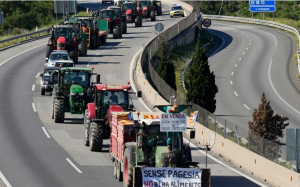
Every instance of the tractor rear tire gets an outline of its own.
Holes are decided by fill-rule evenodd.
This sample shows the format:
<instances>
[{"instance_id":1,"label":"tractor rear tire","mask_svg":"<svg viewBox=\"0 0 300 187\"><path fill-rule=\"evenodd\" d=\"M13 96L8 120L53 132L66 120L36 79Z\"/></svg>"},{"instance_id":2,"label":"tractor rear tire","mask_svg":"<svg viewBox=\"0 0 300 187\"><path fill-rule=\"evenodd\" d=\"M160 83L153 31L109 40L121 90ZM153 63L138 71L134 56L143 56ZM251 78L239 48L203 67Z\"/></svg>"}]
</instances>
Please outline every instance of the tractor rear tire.
<instances>
[{"instance_id":1,"label":"tractor rear tire","mask_svg":"<svg viewBox=\"0 0 300 187\"><path fill-rule=\"evenodd\" d=\"M119 38L122 38L122 29L123 27L121 22L118 27L119 33Z\"/></svg>"},{"instance_id":2,"label":"tractor rear tire","mask_svg":"<svg viewBox=\"0 0 300 187\"><path fill-rule=\"evenodd\" d=\"M118 39L119 37L119 31L118 27L117 27L113 29L113 39Z\"/></svg>"},{"instance_id":3,"label":"tractor rear tire","mask_svg":"<svg viewBox=\"0 0 300 187\"><path fill-rule=\"evenodd\" d=\"M41 87L40 90L41 95L45 95L45 89Z\"/></svg>"},{"instance_id":4,"label":"tractor rear tire","mask_svg":"<svg viewBox=\"0 0 300 187\"><path fill-rule=\"evenodd\" d=\"M124 187L132 187L133 185L133 166L129 161L129 153L130 155L128 148L126 148L124 152L124 162L123 177L123 181Z\"/></svg>"},{"instance_id":5,"label":"tractor rear tire","mask_svg":"<svg viewBox=\"0 0 300 187\"><path fill-rule=\"evenodd\" d=\"M101 35L101 44L106 44L107 35L103 35L102 37Z\"/></svg>"},{"instance_id":6,"label":"tractor rear tire","mask_svg":"<svg viewBox=\"0 0 300 187\"><path fill-rule=\"evenodd\" d=\"M87 55L88 45L87 40L84 40L85 52L85 57Z\"/></svg>"},{"instance_id":7,"label":"tractor rear tire","mask_svg":"<svg viewBox=\"0 0 300 187\"><path fill-rule=\"evenodd\" d=\"M122 30L123 34L126 34L127 32L127 23L122 23L122 28L123 26Z\"/></svg>"},{"instance_id":8,"label":"tractor rear tire","mask_svg":"<svg viewBox=\"0 0 300 187\"><path fill-rule=\"evenodd\" d=\"M140 27L140 17L138 15L135 20L135 27Z\"/></svg>"},{"instance_id":9,"label":"tractor rear tire","mask_svg":"<svg viewBox=\"0 0 300 187\"><path fill-rule=\"evenodd\" d=\"M65 103L63 99L59 100L60 99L55 99L54 102L54 122L57 123L64 123L65 113Z\"/></svg>"},{"instance_id":10,"label":"tractor rear tire","mask_svg":"<svg viewBox=\"0 0 300 187\"><path fill-rule=\"evenodd\" d=\"M85 146L89 146L89 134L90 120L88 118L88 110L85 110L84 117L84 129L85 127L84 132L84 136L85 134L84 140L84 144Z\"/></svg>"},{"instance_id":11,"label":"tractor rear tire","mask_svg":"<svg viewBox=\"0 0 300 187\"><path fill-rule=\"evenodd\" d=\"M95 39L96 41L95 35L91 35L90 38L90 44L89 48L92 49L94 49L96 45L95 43L96 43Z\"/></svg>"},{"instance_id":12,"label":"tractor rear tire","mask_svg":"<svg viewBox=\"0 0 300 187\"><path fill-rule=\"evenodd\" d=\"M140 15L140 20L139 27L142 27L142 17Z\"/></svg>"},{"instance_id":13,"label":"tractor rear tire","mask_svg":"<svg viewBox=\"0 0 300 187\"><path fill-rule=\"evenodd\" d=\"M54 49L53 45L47 45L46 48L46 58L49 58L50 55Z\"/></svg>"},{"instance_id":14,"label":"tractor rear tire","mask_svg":"<svg viewBox=\"0 0 300 187\"><path fill-rule=\"evenodd\" d=\"M151 11L150 15L151 19L151 21L156 21L156 19L155 12Z\"/></svg>"},{"instance_id":15,"label":"tractor rear tire","mask_svg":"<svg viewBox=\"0 0 300 187\"><path fill-rule=\"evenodd\" d=\"M94 122L92 122L91 124L90 122L89 136L89 140L90 150L93 151L98 152L102 151L103 141L103 132L104 134L103 124L98 124Z\"/></svg>"},{"instance_id":16,"label":"tractor rear tire","mask_svg":"<svg viewBox=\"0 0 300 187\"><path fill-rule=\"evenodd\" d=\"M78 43L78 48L79 56L83 56L81 57L85 56L86 51L85 46L85 44L84 40L81 40L79 44Z\"/></svg>"},{"instance_id":17,"label":"tractor rear tire","mask_svg":"<svg viewBox=\"0 0 300 187\"><path fill-rule=\"evenodd\" d=\"M96 47L97 49L100 45L99 36L97 33L96 38Z\"/></svg>"},{"instance_id":18,"label":"tractor rear tire","mask_svg":"<svg viewBox=\"0 0 300 187\"><path fill-rule=\"evenodd\" d=\"M73 59L74 63L77 64L78 60L78 51L77 47L73 47L73 48L69 53L71 59Z\"/></svg>"},{"instance_id":19,"label":"tractor rear tire","mask_svg":"<svg viewBox=\"0 0 300 187\"><path fill-rule=\"evenodd\" d=\"M157 13L157 15L162 15L162 10L161 6L156 5Z\"/></svg>"}]
</instances>

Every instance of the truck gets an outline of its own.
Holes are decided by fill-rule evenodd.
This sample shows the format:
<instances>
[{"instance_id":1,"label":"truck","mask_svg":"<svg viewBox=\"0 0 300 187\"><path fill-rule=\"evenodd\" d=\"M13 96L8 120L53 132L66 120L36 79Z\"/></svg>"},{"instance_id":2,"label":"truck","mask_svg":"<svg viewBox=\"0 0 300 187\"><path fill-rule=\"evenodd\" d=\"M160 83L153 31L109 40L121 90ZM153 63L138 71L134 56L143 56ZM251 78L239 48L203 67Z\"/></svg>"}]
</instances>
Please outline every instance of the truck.
<instances>
[{"instance_id":1,"label":"truck","mask_svg":"<svg viewBox=\"0 0 300 187\"><path fill-rule=\"evenodd\" d=\"M51 115L55 123L64 123L65 117L65 113L69 112L72 114L83 114L86 108L86 104L94 100L92 95L93 91L92 75L97 75L96 83L100 83L100 76L93 72L94 68L68 67L61 67L60 69L52 73L50 79L50 83L55 83L52 94L52 106ZM54 81L54 77L57 77L57 81L58 82Z\"/></svg>"},{"instance_id":2,"label":"truck","mask_svg":"<svg viewBox=\"0 0 300 187\"><path fill-rule=\"evenodd\" d=\"M110 135L110 131L109 122L108 116L113 112L135 111L135 109L132 100L132 96L133 92L130 92L131 88L129 81L128 84L94 84L94 101L87 104L86 110L84 116L84 125L85 129L84 134L85 134L84 143L87 146L89 146L91 151L102 151L103 143L103 139L109 139ZM136 93L138 97L141 97L141 93L140 91Z\"/></svg>"},{"instance_id":3,"label":"truck","mask_svg":"<svg viewBox=\"0 0 300 187\"><path fill-rule=\"evenodd\" d=\"M139 113L141 112L115 112L110 114L109 121L109 125L111 129L110 140L110 148L109 155L114 165L114 170L113 174L116 179L123 182L125 186L130 187L151 186L161 186L163 182L165 186L176 184L187 183L185 179L174 180L175 176L174 175L172 180L169 175L170 173L190 173L193 182L190 186L210 187L210 169L200 169L197 162L192 162L191 149L188 143L183 142L183 132L163 132L160 130L161 120L161 113L149 112ZM195 131L191 131L190 135L190 139L195 138ZM151 175L156 175L156 177L151 178ZM198 175L192 175L192 173L196 174Z\"/></svg>"}]
</instances>

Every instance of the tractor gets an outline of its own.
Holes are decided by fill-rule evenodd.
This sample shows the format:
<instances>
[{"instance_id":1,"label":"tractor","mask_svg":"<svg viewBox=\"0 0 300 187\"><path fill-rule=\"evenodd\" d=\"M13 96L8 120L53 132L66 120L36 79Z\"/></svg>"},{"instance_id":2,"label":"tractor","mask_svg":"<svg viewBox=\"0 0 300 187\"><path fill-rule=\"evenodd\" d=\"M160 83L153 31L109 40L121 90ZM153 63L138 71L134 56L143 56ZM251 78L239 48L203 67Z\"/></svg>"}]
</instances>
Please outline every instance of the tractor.
<instances>
[{"instance_id":1,"label":"tractor","mask_svg":"<svg viewBox=\"0 0 300 187\"><path fill-rule=\"evenodd\" d=\"M126 16L124 15L122 15L122 11L121 7L115 6L110 6L112 7L108 7L108 9L112 9L115 10L116 16L116 17L121 19L122 23L121 22L122 26L122 34L126 34L127 32L127 27Z\"/></svg>"},{"instance_id":2,"label":"tractor","mask_svg":"<svg viewBox=\"0 0 300 187\"><path fill-rule=\"evenodd\" d=\"M79 34L80 42L78 45L78 48L79 56L86 56L87 54L88 45L87 36L86 32L83 32L82 26L82 22L77 20L76 18L72 17L68 19L70 20L64 22L64 25L69 25L74 27L78 33Z\"/></svg>"},{"instance_id":3,"label":"tractor","mask_svg":"<svg viewBox=\"0 0 300 187\"><path fill-rule=\"evenodd\" d=\"M113 112L136 111L132 103L132 99L129 92L132 89L129 83L126 85L121 85L99 84L95 84L94 87L95 93L95 97L94 102L87 104L87 109L85 112L84 119L85 133L85 138L84 142L86 146L90 146L90 151L102 151L103 139L109 139L110 135L110 131L109 120L108 116ZM141 98L141 92L139 91L137 95Z\"/></svg>"},{"instance_id":4,"label":"tractor","mask_svg":"<svg viewBox=\"0 0 300 187\"><path fill-rule=\"evenodd\" d=\"M82 42L78 35L78 31L72 26L68 25L55 25L57 26L52 26L51 31L51 32L46 48L46 58L49 58L50 55L53 50L67 50L71 58L73 59L74 63L78 63L78 44Z\"/></svg>"},{"instance_id":5,"label":"tractor","mask_svg":"<svg viewBox=\"0 0 300 187\"><path fill-rule=\"evenodd\" d=\"M126 19L127 23L135 23L135 27L142 27L142 12L140 4L137 4L137 2L126 2L122 4L122 14L126 16Z\"/></svg>"},{"instance_id":6,"label":"tractor","mask_svg":"<svg viewBox=\"0 0 300 187\"><path fill-rule=\"evenodd\" d=\"M96 73L93 73L93 69L88 68L70 67L62 67L56 72L52 73L50 78L50 82L54 83L54 77L58 76L57 77L57 82L54 86L52 96L53 96L52 107L52 119L54 119L55 123L64 123L65 117L65 113L69 112L72 114L83 114L86 108L86 103L93 101L92 93L93 89L91 78L92 75L96 75ZM97 75L97 83L100 83L100 75Z\"/></svg>"},{"instance_id":7,"label":"tractor","mask_svg":"<svg viewBox=\"0 0 300 187\"><path fill-rule=\"evenodd\" d=\"M142 9L142 17L148 19L146 18L151 18L151 21L156 21L155 8L156 7L151 5L151 1L147 1L143 0L145 1L138 1L141 3Z\"/></svg>"},{"instance_id":8,"label":"tractor","mask_svg":"<svg viewBox=\"0 0 300 187\"><path fill-rule=\"evenodd\" d=\"M99 47L100 46L99 31L99 30L96 24L97 23L94 18L95 17L89 16L75 16L75 20L76 19L81 22L82 22L82 28L85 33L86 33L87 37L87 42L90 49L94 49Z\"/></svg>"},{"instance_id":9,"label":"tractor","mask_svg":"<svg viewBox=\"0 0 300 187\"><path fill-rule=\"evenodd\" d=\"M155 9L157 15L162 15L162 8L161 1L152 1L152 5L156 8Z\"/></svg>"},{"instance_id":10,"label":"tractor","mask_svg":"<svg viewBox=\"0 0 300 187\"><path fill-rule=\"evenodd\" d=\"M113 39L117 39L122 37L122 25L121 18L116 16L116 14L115 10L111 9L102 9L99 15L100 19L104 19L108 21L109 29L109 33L112 33L113 35Z\"/></svg>"}]
</instances>

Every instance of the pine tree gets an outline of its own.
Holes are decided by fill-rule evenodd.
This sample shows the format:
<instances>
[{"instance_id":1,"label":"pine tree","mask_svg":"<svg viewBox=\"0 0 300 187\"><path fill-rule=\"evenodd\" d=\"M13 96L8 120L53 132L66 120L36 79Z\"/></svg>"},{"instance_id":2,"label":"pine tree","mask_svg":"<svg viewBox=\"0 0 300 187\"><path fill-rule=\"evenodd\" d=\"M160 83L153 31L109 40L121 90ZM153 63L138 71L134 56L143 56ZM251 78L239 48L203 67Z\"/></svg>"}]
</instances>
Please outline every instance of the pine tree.
<instances>
[{"instance_id":1,"label":"pine tree","mask_svg":"<svg viewBox=\"0 0 300 187\"><path fill-rule=\"evenodd\" d=\"M206 57L205 50L200 50L200 42L198 38L196 45L195 50L193 57L193 62L189 68L187 73L186 73L184 81L187 92L186 98L188 102L192 102L198 105L212 113L216 110L216 101L215 97L218 89L215 83L215 77L214 72L211 72L207 56Z\"/></svg>"},{"instance_id":2,"label":"pine tree","mask_svg":"<svg viewBox=\"0 0 300 187\"><path fill-rule=\"evenodd\" d=\"M265 94L263 93L262 92L261 101L257 109L254 109L253 113L252 114L252 121L248 121L249 129L250 133L276 143L280 143L279 137L280 138L284 137L283 136L283 130L290 124L284 122L288 120L288 117L284 116L279 116L278 114L274 115L273 116L274 112L270 105L270 102L266 100Z\"/></svg>"},{"instance_id":3,"label":"pine tree","mask_svg":"<svg viewBox=\"0 0 300 187\"><path fill-rule=\"evenodd\" d=\"M176 90L176 84L175 69L174 65L170 58L170 55L168 51L168 45L164 42L162 42L161 45L160 52L160 56L159 54L160 59L157 70L157 72L164 81L171 87L175 90Z\"/></svg>"}]
</instances>

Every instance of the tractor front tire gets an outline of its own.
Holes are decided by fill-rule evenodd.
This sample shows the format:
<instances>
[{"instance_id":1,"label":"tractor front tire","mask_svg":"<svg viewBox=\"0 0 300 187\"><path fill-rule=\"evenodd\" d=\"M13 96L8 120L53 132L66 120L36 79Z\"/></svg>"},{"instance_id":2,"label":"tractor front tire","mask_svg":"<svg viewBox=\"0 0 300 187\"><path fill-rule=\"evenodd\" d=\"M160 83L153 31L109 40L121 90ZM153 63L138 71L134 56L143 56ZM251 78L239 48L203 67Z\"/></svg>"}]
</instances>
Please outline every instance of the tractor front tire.
<instances>
[{"instance_id":1,"label":"tractor front tire","mask_svg":"<svg viewBox=\"0 0 300 187\"><path fill-rule=\"evenodd\" d=\"M54 49L53 45L47 45L46 48L46 58L49 58L50 55Z\"/></svg>"},{"instance_id":2,"label":"tractor front tire","mask_svg":"<svg viewBox=\"0 0 300 187\"><path fill-rule=\"evenodd\" d=\"M106 44L106 41L107 35L103 35L102 37L101 35L101 44Z\"/></svg>"},{"instance_id":3,"label":"tractor front tire","mask_svg":"<svg viewBox=\"0 0 300 187\"><path fill-rule=\"evenodd\" d=\"M119 37L119 31L118 27L117 27L113 29L113 39L118 39Z\"/></svg>"},{"instance_id":4,"label":"tractor front tire","mask_svg":"<svg viewBox=\"0 0 300 187\"><path fill-rule=\"evenodd\" d=\"M151 11L150 15L151 19L151 21L156 21L156 19L155 12Z\"/></svg>"},{"instance_id":5,"label":"tractor front tire","mask_svg":"<svg viewBox=\"0 0 300 187\"><path fill-rule=\"evenodd\" d=\"M133 166L129 161L129 153L130 155L128 148L126 148L124 152L124 162L123 177L123 181L124 187L132 187L133 185Z\"/></svg>"},{"instance_id":6,"label":"tractor front tire","mask_svg":"<svg viewBox=\"0 0 300 187\"><path fill-rule=\"evenodd\" d=\"M83 56L81 57L85 56L86 51L85 46L85 44L84 40L81 40L79 44L78 43L78 48L79 56Z\"/></svg>"},{"instance_id":7,"label":"tractor front tire","mask_svg":"<svg viewBox=\"0 0 300 187\"><path fill-rule=\"evenodd\" d=\"M103 126L105 124L98 124L94 122L92 122L91 124L90 122L89 136L89 140L90 150L95 152L99 152L102 151L103 141L103 135L104 131Z\"/></svg>"},{"instance_id":8,"label":"tractor front tire","mask_svg":"<svg viewBox=\"0 0 300 187\"><path fill-rule=\"evenodd\" d=\"M162 11L161 6L156 5L157 13L157 15L162 15Z\"/></svg>"},{"instance_id":9,"label":"tractor front tire","mask_svg":"<svg viewBox=\"0 0 300 187\"><path fill-rule=\"evenodd\" d=\"M78 60L78 51L77 47L73 47L73 48L70 52L69 54L71 59L73 59L74 63L77 64Z\"/></svg>"},{"instance_id":10,"label":"tractor front tire","mask_svg":"<svg viewBox=\"0 0 300 187\"><path fill-rule=\"evenodd\" d=\"M45 95L45 89L41 87L40 90L41 95Z\"/></svg>"},{"instance_id":11,"label":"tractor front tire","mask_svg":"<svg viewBox=\"0 0 300 187\"><path fill-rule=\"evenodd\" d=\"M54 122L57 123L64 123L65 113L65 103L63 99L62 100L56 99L54 101Z\"/></svg>"},{"instance_id":12,"label":"tractor front tire","mask_svg":"<svg viewBox=\"0 0 300 187\"><path fill-rule=\"evenodd\" d=\"M122 23L122 28L123 26L122 30L123 34L126 34L127 32L127 23L125 22L126 23Z\"/></svg>"},{"instance_id":13,"label":"tractor front tire","mask_svg":"<svg viewBox=\"0 0 300 187\"><path fill-rule=\"evenodd\" d=\"M140 16L136 17L135 22L135 27L139 27L140 25L140 17L138 17Z\"/></svg>"},{"instance_id":14,"label":"tractor front tire","mask_svg":"<svg viewBox=\"0 0 300 187\"><path fill-rule=\"evenodd\" d=\"M84 140L84 144L85 146L89 146L89 133L90 123L90 119L88 119L88 110L85 110L84 117L84 129L85 127L84 132L84 136L85 134Z\"/></svg>"}]
</instances>

